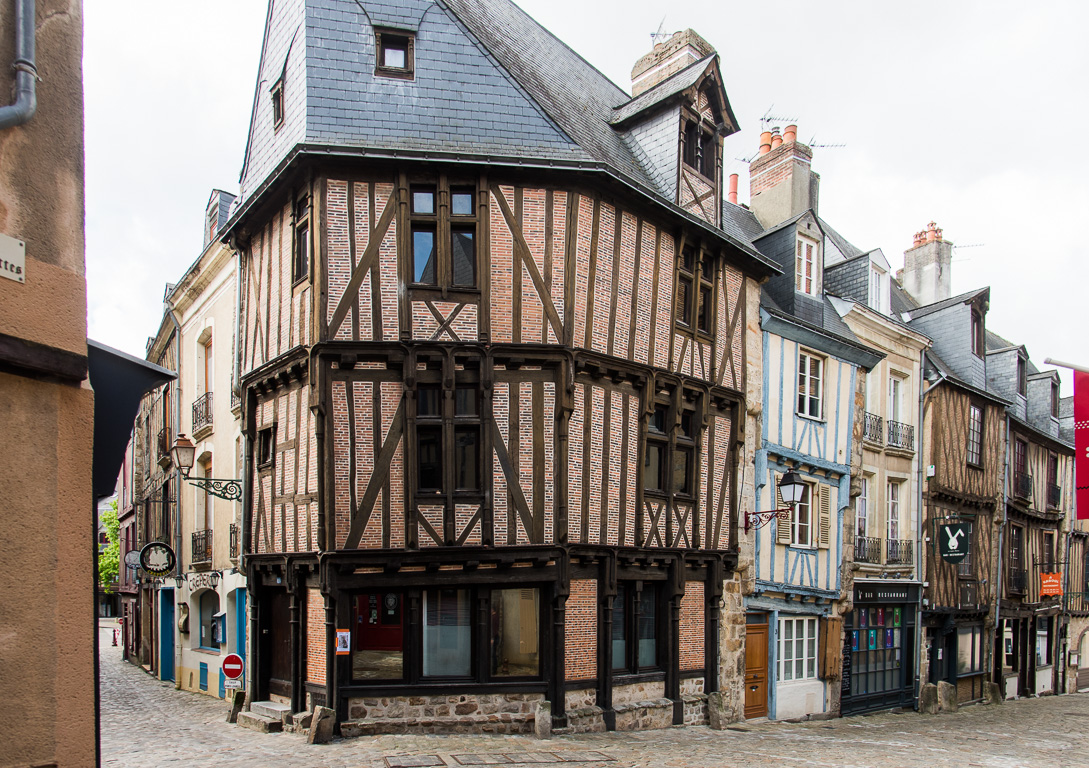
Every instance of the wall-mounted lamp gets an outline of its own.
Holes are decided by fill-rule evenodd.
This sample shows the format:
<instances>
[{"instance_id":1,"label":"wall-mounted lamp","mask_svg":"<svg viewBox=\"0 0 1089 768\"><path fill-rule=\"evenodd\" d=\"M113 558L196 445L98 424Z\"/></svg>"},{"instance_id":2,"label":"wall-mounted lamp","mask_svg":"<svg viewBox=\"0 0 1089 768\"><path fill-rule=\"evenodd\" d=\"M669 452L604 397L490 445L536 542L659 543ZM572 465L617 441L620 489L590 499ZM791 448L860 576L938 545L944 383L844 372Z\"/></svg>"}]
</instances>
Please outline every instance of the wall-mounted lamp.
<instances>
[{"instance_id":1,"label":"wall-mounted lamp","mask_svg":"<svg viewBox=\"0 0 1089 768\"><path fill-rule=\"evenodd\" d=\"M746 533L751 529L758 529L775 519L785 519L789 520L797 503L801 501L806 485L797 473L790 471L782 476L778 488L780 497L787 507L780 509L758 512L745 512L744 529Z\"/></svg>"},{"instance_id":2,"label":"wall-mounted lamp","mask_svg":"<svg viewBox=\"0 0 1089 768\"><path fill-rule=\"evenodd\" d=\"M241 481L234 479L190 478L189 474L194 464L196 445L183 434L179 434L171 450L171 455L174 463L185 480L201 488L206 492L218 497L231 501L240 500L242 495Z\"/></svg>"}]
</instances>

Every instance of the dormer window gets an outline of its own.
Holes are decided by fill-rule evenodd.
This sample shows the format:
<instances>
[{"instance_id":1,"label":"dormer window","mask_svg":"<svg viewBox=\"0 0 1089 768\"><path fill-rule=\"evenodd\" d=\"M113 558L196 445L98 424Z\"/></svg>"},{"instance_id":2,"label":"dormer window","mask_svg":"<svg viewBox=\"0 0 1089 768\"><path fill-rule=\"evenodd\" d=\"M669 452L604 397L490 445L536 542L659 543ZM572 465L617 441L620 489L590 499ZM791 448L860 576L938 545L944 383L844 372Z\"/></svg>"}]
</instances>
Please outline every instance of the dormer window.
<instances>
[{"instance_id":1,"label":"dormer window","mask_svg":"<svg viewBox=\"0 0 1089 768\"><path fill-rule=\"evenodd\" d=\"M889 293L888 274L876 264L871 263L869 275L868 306L876 311L888 314L889 310Z\"/></svg>"},{"instance_id":2,"label":"dormer window","mask_svg":"<svg viewBox=\"0 0 1089 768\"><path fill-rule=\"evenodd\" d=\"M414 74L414 37L409 33L403 31L385 30L376 29L376 42L377 58L376 75L388 77L411 79Z\"/></svg>"},{"instance_id":3,"label":"dormer window","mask_svg":"<svg viewBox=\"0 0 1089 768\"><path fill-rule=\"evenodd\" d=\"M1059 385L1053 382L1051 386L1051 412L1053 417L1059 418L1060 392Z\"/></svg>"},{"instance_id":4,"label":"dormer window","mask_svg":"<svg viewBox=\"0 0 1089 768\"><path fill-rule=\"evenodd\" d=\"M284 122L284 84L282 75L271 88L271 99L273 123L274 129L278 129Z\"/></svg>"},{"instance_id":5,"label":"dormer window","mask_svg":"<svg viewBox=\"0 0 1089 768\"><path fill-rule=\"evenodd\" d=\"M972 352L978 357L982 358L984 354L984 332L983 319L980 312L973 310L971 314Z\"/></svg>"},{"instance_id":6,"label":"dormer window","mask_svg":"<svg viewBox=\"0 0 1089 768\"><path fill-rule=\"evenodd\" d=\"M1023 396L1027 396L1027 361L1024 357L1018 356L1017 361L1017 394Z\"/></svg>"},{"instance_id":7,"label":"dormer window","mask_svg":"<svg viewBox=\"0 0 1089 768\"><path fill-rule=\"evenodd\" d=\"M796 242L796 291L813 296L819 295L819 281L817 270L818 245L815 241L799 236Z\"/></svg>"},{"instance_id":8,"label":"dormer window","mask_svg":"<svg viewBox=\"0 0 1089 768\"><path fill-rule=\"evenodd\" d=\"M707 130L694 120L690 120L685 123L683 160L687 166L709 179L715 179L715 169L717 158L715 135L713 131Z\"/></svg>"}]
</instances>

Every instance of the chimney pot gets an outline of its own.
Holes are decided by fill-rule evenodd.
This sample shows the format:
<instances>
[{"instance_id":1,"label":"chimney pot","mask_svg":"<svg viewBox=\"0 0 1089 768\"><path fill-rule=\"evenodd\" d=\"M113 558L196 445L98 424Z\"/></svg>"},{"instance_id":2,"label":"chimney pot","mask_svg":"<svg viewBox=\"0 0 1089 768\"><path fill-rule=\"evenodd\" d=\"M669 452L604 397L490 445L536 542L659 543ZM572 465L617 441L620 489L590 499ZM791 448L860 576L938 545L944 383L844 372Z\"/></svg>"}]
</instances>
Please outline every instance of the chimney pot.
<instances>
[{"instance_id":1,"label":"chimney pot","mask_svg":"<svg viewBox=\"0 0 1089 768\"><path fill-rule=\"evenodd\" d=\"M780 134L780 130L777 126L772 129L771 148L772 150L776 149L783 143L783 139Z\"/></svg>"},{"instance_id":2,"label":"chimney pot","mask_svg":"<svg viewBox=\"0 0 1089 768\"><path fill-rule=\"evenodd\" d=\"M790 143L796 141L797 127L794 123L785 127L783 134L783 143Z\"/></svg>"},{"instance_id":3,"label":"chimney pot","mask_svg":"<svg viewBox=\"0 0 1089 768\"><path fill-rule=\"evenodd\" d=\"M728 203L729 202L735 205L738 203L738 194L739 174L730 174L729 181Z\"/></svg>"},{"instance_id":4,"label":"chimney pot","mask_svg":"<svg viewBox=\"0 0 1089 768\"><path fill-rule=\"evenodd\" d=\"M767 154L771 149L772 133L769 131L763 131L760 136L760 142L759 155Z\"/></svg>"},{"instance_id":5,"label":"chimney pot","mask_svg":"<svg viewBox=\"0 0 1089 768\"><path fill-rule=\"evenodd\" d=\"M933 242L936 238L935 236L936 230L932 228L928 228L925 234L925 242L930 243L928 242Z\"/></svg>"}]
</instances>

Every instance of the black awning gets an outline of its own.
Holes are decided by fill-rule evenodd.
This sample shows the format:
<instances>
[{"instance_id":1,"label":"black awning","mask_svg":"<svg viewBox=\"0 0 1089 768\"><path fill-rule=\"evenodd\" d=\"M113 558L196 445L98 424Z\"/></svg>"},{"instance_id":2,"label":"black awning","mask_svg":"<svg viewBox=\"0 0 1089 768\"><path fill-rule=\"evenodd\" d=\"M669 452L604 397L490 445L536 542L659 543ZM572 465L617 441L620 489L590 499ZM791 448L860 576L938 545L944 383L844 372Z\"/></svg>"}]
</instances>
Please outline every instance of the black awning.
<instances>
[{"instance_id":1,"label":"black awning","mask_svg":"<svg viewBox=\"0 0 1089 768\"><path fill-rule=\"evenodd\" d=\"M176 373L102 344L88 339L88 372L91 385L95 392L93 450L93 490L96 500L113 494L140 401L146 392L176 377Z\"/></svg>"}]
</instances>

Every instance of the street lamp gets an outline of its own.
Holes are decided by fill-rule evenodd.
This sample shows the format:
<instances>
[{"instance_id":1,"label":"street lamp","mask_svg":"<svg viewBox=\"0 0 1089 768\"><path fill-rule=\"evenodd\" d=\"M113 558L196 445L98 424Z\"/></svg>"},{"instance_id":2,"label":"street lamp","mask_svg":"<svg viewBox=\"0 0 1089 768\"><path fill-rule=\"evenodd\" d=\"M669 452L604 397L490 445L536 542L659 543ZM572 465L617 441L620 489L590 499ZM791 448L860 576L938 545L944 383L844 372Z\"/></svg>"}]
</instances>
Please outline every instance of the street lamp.
<instances>
[{"instance_id":1,"label":"street lamp","mask_svg":"<svg viewBox=\"0 0 1089 768\"><path fill-rule=\"evenodd\" d=\"M765 525L774 519L790 519L796 505L801 501L806 485L797 473L790 471L782 476L778 488L780 497L787 507L780 509L758 512L745 512L744 529L746 533L752 528L757 529Z\"/></svg>"},{"instance_id":2,"label":"street lamp","mask_svg":"<svg viewBox=\"0 0 1089 768\"><path fill-rule=\"evenodd\" d=\"M192 478L188 475L194 464L196 445L183 434L179 434L171 450L171 455L174 463L185 480L201 488L212 495L231 501L241 499L242 494L241 481L234 479Z\"/></svg>"}]
</instances>

